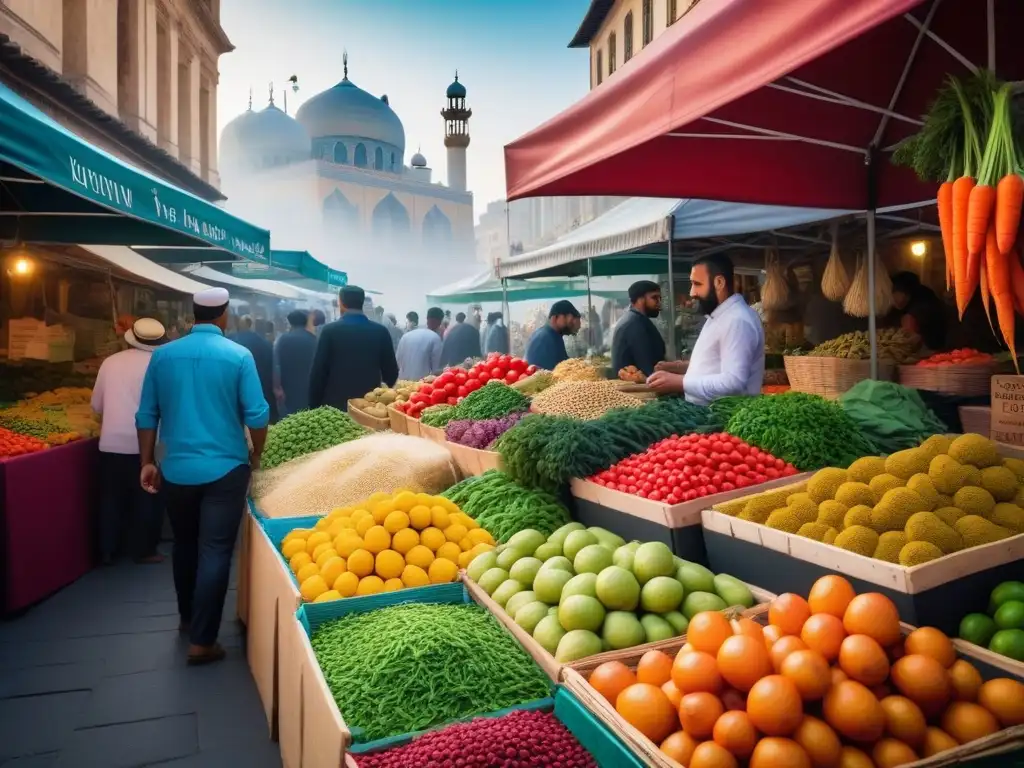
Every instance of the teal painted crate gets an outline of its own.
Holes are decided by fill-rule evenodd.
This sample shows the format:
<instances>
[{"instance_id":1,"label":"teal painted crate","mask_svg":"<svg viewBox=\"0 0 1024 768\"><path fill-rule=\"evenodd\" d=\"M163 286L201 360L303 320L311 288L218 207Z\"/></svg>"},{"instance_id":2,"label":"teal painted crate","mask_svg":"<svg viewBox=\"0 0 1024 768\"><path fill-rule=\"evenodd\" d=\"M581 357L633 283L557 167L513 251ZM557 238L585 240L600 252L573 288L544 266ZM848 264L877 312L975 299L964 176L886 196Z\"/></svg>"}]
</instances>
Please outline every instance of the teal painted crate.
<instances>
[{"instance_id":1,"label":"teal painted crate","mask_svg":"<svg viewBox=\"0 0 1024 768\"><path fill-rule=\"evenodd\" d=\"M276 553L293 582L298 587L298 582L288 562L281 553L281 545L286 535L295 528L313 528L322 516L309 516L293 518L268 518L255 516L273 546Z\"/></svg>"}]
</instances>

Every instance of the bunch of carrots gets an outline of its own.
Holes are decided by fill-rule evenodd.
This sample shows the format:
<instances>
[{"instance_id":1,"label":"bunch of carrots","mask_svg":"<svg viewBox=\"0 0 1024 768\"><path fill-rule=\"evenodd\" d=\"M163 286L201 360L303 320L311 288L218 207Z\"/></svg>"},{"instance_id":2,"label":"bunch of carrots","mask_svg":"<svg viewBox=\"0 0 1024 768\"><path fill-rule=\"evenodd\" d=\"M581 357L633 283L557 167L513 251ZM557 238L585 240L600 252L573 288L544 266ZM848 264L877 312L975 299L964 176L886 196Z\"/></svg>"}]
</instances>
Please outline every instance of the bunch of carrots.
<instances>
[{"instance_id":1,"label":"bunch of carrots","mask_svg":"<svg viewBox=\"0 0 1024 768\"><path fill-rule=\"evenodd\" d=\"M902 145L893 161L913 166L923 178L934 178L936 169L944 166L948 172L937 193L938 213L946 264L947 289L954 290L960 320L978 289L993 333L997 333L990 310L994 304L996 324L1017 366L1014 331L1016 312L1024 316L1024 267L1021 262L1021 216L1024 199L1024 160L1016 143L1011 109L1012 85L997 83L991 73L983 72L967 80L951 79L947 88L940 93L920 132Z\"/></svg>"}]
</instances>

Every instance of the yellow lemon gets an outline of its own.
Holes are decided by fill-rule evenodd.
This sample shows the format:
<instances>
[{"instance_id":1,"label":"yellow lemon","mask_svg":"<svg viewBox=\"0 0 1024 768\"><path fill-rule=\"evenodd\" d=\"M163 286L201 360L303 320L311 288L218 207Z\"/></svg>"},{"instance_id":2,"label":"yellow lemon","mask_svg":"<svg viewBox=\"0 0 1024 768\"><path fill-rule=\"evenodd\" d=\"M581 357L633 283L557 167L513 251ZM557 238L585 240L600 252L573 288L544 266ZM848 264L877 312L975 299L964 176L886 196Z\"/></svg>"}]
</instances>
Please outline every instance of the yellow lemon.
<instances>
[{"instance_id":1,"label":"yellow lemon","mask_svg":"<svg viewBox=\"0 0 1024 768\"><path fill-rule=\"evenodd\" d=\"M405 586L403 582L400 578L391 578L384 581L383 592L389 592L398 591L404 588Z\"/></svg>"},{"instance_id":2,"label":"yellow lemon","mask_svg":"<svg viewBox=\"0 0 1024 768\"><path fill-rule=\"evenodd\" d=\"M420 543L420 538L416 531L410 528L406 528L396 532L392 537L391 548L403 555Z\"/></svg>"},{"instance_id":3,"label":"yellow lemon","mask_svg":"<svg viewBox=\"0 0 1024 768\"><path fill-rule=\"evenodd\" d=\"M300 593L304 600L311 602L328 590L328 586L320 575L316 574L303 581L300 588Z\"/></svg>"},{"instance_id":4,"label":"yellow lemon","mask_svg":"<svg viewBox=\"0 0 1024 768\"><path fill-rule=\"evenodd\" d=\"M322 568L326 561L334 557L339 557L337 552L331 544L319 554L315 559L317 565Z\"/></svg>"},{"instance_id":5,"label":"yellow lemon","mask_svg":"<svg viewBox=\"0 0 1024 768\"><path fill-rule=\"evenodd\" d=\"M386 549L376 555L375 562L375 571L377 575L384 579L396 578L400 576L405 566L405 562L401 554L391 549Z\"/></svg>"},{"instance_id":6,"label":"yellow lemon","mask_svg":"<svg viewBox=\"0 0 1024 768\"><path fill-rule=\"evenodd\" d=\"M405 512L396 510L388 515L383 522L383 526L387 532L393 534L400 530L408 528L410 523L410 518Z\"/></svg>"},{"instance_id":7,"label":"yellow lemon","mask_svg":"<svg viewBox=\"0 0 1024 768\"><path fill-rule=\"evenodd\" d=\"M312 533L312 529L296 528L289 532L283 541L289 541L294 538L299 539L304 541Z\"/></svg>"},{"instance_id":8,"label":"yellow lemon","mask_svg":"<svg viewBox=\"0 0 1024 768\"><path fill-rule=\"evenodd\" d=\"M335 556L323 563L320 569L320 574L324 579L327 584L333 584L337 577L347 570L345 562L342 558Z\"/></svg>"},{"instance_id":9,"label":"yellow lemon","mask_svg":"<svg viewBox=\"0 0 1024 768\"><path fill-rule=\"evenodd\" d=\"M382 579L374 575L370 575L360 579L356 593L358 595L365 595L376 594L383 591L384 583Z\"/></svg>"},{"instance_id":10,"label":"yellow lemon","mask_svg":"<svg viewBox=\"0 0 1024 768\"><path fill-rule=\"evenodd\" d=\"M422 568L411 564L406 566L402 573L401 580L406 587L415 587L424 586L430 583L429 577L426 571Z\"/></svg>"},{"instance_id":11,"label":"yellow lemon","mask_svg":"<svg viewBox=\"0 0 1024 768\"><path fill-rule=\"evenodd\" d=\"M450 513L461 512L461 510L459 506L449 499L443 496L438 496L436 503L444 508Z\"/></svg>"},{"instance_id":12,"label":"yellow lemon","mask_svg":"<svg viewBox=\"0 0 1024 768\"><path fill-rule=\"evenodd\" d=\"M363 540L354 532L347 535L343 534L336 539L334 543L334 548L341 557L348 558L353 552L364 547Z\"/></svg>"},{"instance_id":13,"label":"yellow lemon","mask_svg":"<svg viewBox=\"0 0 1024 768\"><path fill-rule=\"evenodd\" d=\"M456 563L446 559L438 558L430 565L428 572L428 577L431 583L436 584L448 583L453 581L456 577L458 572L458 567Z\"/></svg>"},{"instance_id":14,"label":"yellow lemon","mask_svg":"<svg viewBox=\"0 0 1024 768\"><path fill-rule=\"evenodd\" d=\"M447 510L440 506L435 505L431 508L432 526L437 528L443 530L451 524L450 520L450 516Z\"/></svg>"},{"instance_id":15,"label":"yellow lemon","mask_svg":"<svg viewBox=\"0 0 1024 768\"><path fill-rule=\"evenodd\" d=\"M331 538L327 541L317 545L310 554L315 562L325 550L326 551L332 548L332 543Z\"/></svg>"},{"instance_id":16,"label":"yellow lemon","mask_svg":"<svg viewBox=\"0 0 1024 768\"><path fill-rule=\"evenodd\" d=\"M367 576L373 572L374 564L374 556L368 551L364 549L358 549L351 554L347 560L347 569L361 578Z\"/></svg>"},{"instance_id":17,"label":"yellow lemon","mask_svg":"<svg viewBox=\"0 0 1024 768\"><path fill-rule=\"evenodd\" d=\"M460 547L463 552L467 552L472 549L474 545L471 539L467 536L460 541L458 543Z\"/></svg>"},{"instance_id":18,"label":"yellow lemon","mask_svg":"<svg viewBox=\"0 0 1024 768\"><path fill-rule=\"evenodd\" d=\"M364 547L370 552L376 554L390 547L391 541L391 537L387 530L382 526L377 525L369 529L364 536Z\"/></svg>"},{"instance_id":19,"label":"yellow lemon","mask_svg":"<svg viewBox=\"0 0 1024 768\"><path fill-rule=\"evenodd\" d=\"M372 494L366 501L366 506L371 506L379 502L392 499L392 494L383 491L379 491Z\"/></svg>"},{"instance_id":20,"label":"yellow lemon","mask_svg":"<svg viewBox=\"0 0 1024 768\"><path fill-rule=\"evenodd\" d=\"M401 491L392 498L396 509L408 513L417 503L415 494L410 491Z\"/></svg>"},{"instance_id":21,"label":"yellow lemon","mask_svg":"<svg viewBox=\"0 0 1024 768\"><path fill-rule=\"evenodd\" d=\"M467 530L471 528L472 519L460 511L457 512L449 512L449 519L451 525L457 524L465 526Z\"/></svg>"},{"instance_id":22,"label":"yellow lemon","mask_svg":"<svg viewBox=\"0 0 1024 768\"><path fill-rule=\"evenodd\" d=\"M325 531L332 521L333 520L325 516L316 523L314 527L317 532Z\"/></svg>"},{"instance_id":23,"label":"yellow lemon","mask_svg":"<svg viewBox=\"0 0 1024 768\"><path fill-rule=\"evenodd\" d=\"M495 541L490 533L484 529L478 527L469 531L468 538L476 545L483 544L494 545Z\"/></svg>"},{"instance_id":24,"label":"yellow lemon","mask_svg":"<svg viewBox=\"0 0 1024 768\"><path fill-rule=\"evenodd\" d=\"M410 522L413 528L417 530L422 530L431 525L431 513L430 508L424 505L418 504L409 511Z\"/></svg>"},{"instance_id":25,"label":"yellow lemon","mask_svg":"<svg viewBox=\"0 0 1024 768\"><path fill-rule=\"evenodd\" d=\"M461 570L467 568L471 560L472 556L470 551L463 551L459 556L458 561L458 565Z\"/></svg>"},{"instance_id":26,"label":"yellow lemon","mask_svg":"<svg viewBox=\"0 0 1024 768\"><path fill-rule=\"evenodd\" d=\"M423 545L427 546L430 550L435 551L446 542L446 538L442 530L435 527L430 527L422 531L420 538Z\"/></svg>"},{"instance_id":27,"label":"yellow lemon","mask_svg":"<svg viewBox=\"0 0 1024 768\"><path fill-rule=\"evenodd\" d=\"M457 543L468 536L468 530L464 525L456 523L449 526L448 528L444 529L444 535L449 542L453 542Z\"/></svg>"},{"instance_id":28,"label":"yellow lemon","mask_svg":"<svg viewBox=\"0 0 1024 768\"><path fill-rule=\"evenodd\" d=\"M341 598L342 596L338 591L331 589L322 593L312 601L315 603L319 603L333 601Z\"/></svg>"},{"instance_id":29,"label":"yellow lemon","mask_svg":"<svg viewBox=\"0 0 1024 768\"><path fill-rule=\"evenodd\" d=\"M341 517L341 512L339 508L334 509L325 516L329 524L332 523Z\"/></svg>"},{"instance_id":30,"label":"yellow lemon","mask_svg":"<svg viewBox=\"0 0 1024 768\"><path fill-rule=\"evenodd\" d=\"M368 530L377 524L372 516L364 516L366 517L361 517L355 526L355 532L360 536L365 536Z\"/></svg>"},{"instance_id":31,"label":"yellow lemon","mask_svg":"<svg viewBox=\"0 0 1024 768\"><path fill-rule=\"evenodd\" d=\"M446 542L436 551L436 559L446 559L457 565L459 556L462 552L458 544L451 542Z\"/></svg>"},{"instance_id":32,"label":"yellow lemon","mask_svg":"<svg viewBox=\"0 0 1024 768\"><path fill-rule=\"evenodd\" d=\"M421 492L416 494L416 501L417 505L424 505L429 508L435 505L435 497L429 494Z\"/></svg>"},{"instance_id":33,"label":"yellow lemon","mask_svg":"<svg viewBox=\"0 0 1024 768\"><path fill-rule=\"evenodd\" d=\"M395 504L389 499L376 502L371 509L374 521L378 524L382 524L388 515L395 510Z\"/></svg>"},{"instance_id":34,"label":"yellow lemon","mask_svg":"<svg viewBox=\"0 0 1024 768\"><path fill-rule=\"evenodd\" d=\"M286 560L290 560L292 557L300 552L305 552L305 541L297 538L285 542L281 548L282 554Z\"/></svg>"},{"instance_id":35,"label":"yellow lemon","mask_svg":"<svg viewBox=\"0 0 1024 768\"><path fill-rule=\"evenodd\" d=\"M333 589L339 593L341 597L349 597L355 595L360 578L350 571L346 571L338 576L333 584Z\"/></svg>"},{"instance_id":36,"label":"yellow lemon","mask_svg":"<svg viewBox=\"0 0 1024 768\"><path fill-rule=\"evenodd\" d=\"M297 571L296 576L297 581L301 584L305 582L311 576L319 574L319 568L315 563L311 562L305 565Z\"/></svg>"},{"instance_id":37,"label":"yellow lemon","mask_svg":"<svg viewBox=\"0 0 1024 768\"><path fill-rule=\"evenodd\" d=\"M354 524L352 521L351 517L346 515L339 518L335 523L341 525L342 530L347 529L354 529Z\"/></svg>"},{"instance_id":38,"label":"yellow lemon","mask_svg":"<svg viewBox=\"0 0 1024 768\"><path fill-rule=\"evenodd\" d=\"M293 556L290 560L289 563L292 572L297 574L300 569L313 561L308 552L302 551Z\"/></svg>"},{"instance_id":39,"label":"yellow lemon","mask_svg":"<svg viewBox=\"0 0 1024 768\"><path fill-rule=\"evenodd\" d=\"M478 555L484 552L492 550L496 547L490 544L477 544L469 551L470 561Z\"/></svg>"},{"instance_id":40,"label":"yellow lemon","mask_svg":"<svg viewBox=\"0 0 1024 768\"><path fill-rule=\"evenodd\" d=\"M306 550L311 556L319 544L328 543L332 540L329 534L323 531L316 531L309 536L306 541Z\"/></svg>"},{"instance_id":41,"label":"yellow lemon","mask_svg":"<svg viewBox=\"0 0 1024 768\"><path fill-rule=\"evenodd\" d=\"M414 547L405 555L406 563L413 565L425 570L434 561L434 554L429 548L421 544Z\"/></svg>"}]
</instances>

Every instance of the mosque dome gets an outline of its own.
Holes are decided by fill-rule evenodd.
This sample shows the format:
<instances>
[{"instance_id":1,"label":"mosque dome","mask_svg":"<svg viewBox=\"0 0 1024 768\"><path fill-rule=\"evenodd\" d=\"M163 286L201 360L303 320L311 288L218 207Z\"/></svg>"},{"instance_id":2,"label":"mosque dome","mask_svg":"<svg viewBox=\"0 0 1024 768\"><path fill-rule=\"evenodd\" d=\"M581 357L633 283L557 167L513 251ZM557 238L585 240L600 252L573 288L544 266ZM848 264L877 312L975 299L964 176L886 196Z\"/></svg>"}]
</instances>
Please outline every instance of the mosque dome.
<instances>
[{"instance_id":1,"label":"mosque dome","mask_svg":"<svg viewBox=\"0 0 1024 768\"><path fill-rule=\"evenodd\" d=\"M459 82L457 72L454 81L447 87L446 96L449 99L466 99L467 91L464 85Z\"/></svg>"},{"instance_id":2,"label":"mosque dome","mask_svg":"<svg viewBox=\"0 0 1024 768\"><path fill-rule=\"evenodd\" d=\"M302 161L311 158L311 143L309 135L299 122L271 103L265 108L257 112L249 110L227 124L222 132L220 153L222 164L235 166L242 165L261 167Z\"/></svg>"},{"instance_id":3,"label":"mosque dome","mask_svg":"<svg viewBox=\"0 0 1024 768\"><path fill-rule=\"evenodd\" d=\"M412 157L410 161L411 167L420 167L422 168L427 167L427 161L423 154L416 152Z\"/></svg>"},{"instance_id":4,"label":"mosque dome","mask_svg":"<svg viewBox=\"0 0 1024 768\"><path fill-rule=\"evenodd\" d=\"M313 140L335 137L360 138L389 145L404 153L405 143L405 133L402 123L385 98L379 98L361 89L347 78L347 64L344 78L333 87L316 95L304 103L297 112L296 118L305 128Z\"/></svg>"}]
</instances>

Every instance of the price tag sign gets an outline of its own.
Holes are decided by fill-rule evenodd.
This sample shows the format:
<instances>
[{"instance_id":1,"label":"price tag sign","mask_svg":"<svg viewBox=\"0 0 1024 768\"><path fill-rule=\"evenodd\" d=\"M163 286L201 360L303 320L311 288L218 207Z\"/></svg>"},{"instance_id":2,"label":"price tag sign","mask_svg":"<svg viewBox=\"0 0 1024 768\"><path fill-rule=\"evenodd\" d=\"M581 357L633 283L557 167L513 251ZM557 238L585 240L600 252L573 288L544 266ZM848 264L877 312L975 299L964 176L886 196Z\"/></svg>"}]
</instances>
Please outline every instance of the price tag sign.
<instances>
[{"instance_id":1,"label":"price tag sign","mask_svg":"<svg viewBox=\"0 0 1024 768\"><path fill-rule=\"evenodd\" d=\"M1024 446L1024 376L1012 375L996 375L991 378L991 439L998 442L1016 446Z\"/></svg>"}]
</instances>

